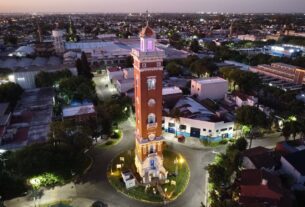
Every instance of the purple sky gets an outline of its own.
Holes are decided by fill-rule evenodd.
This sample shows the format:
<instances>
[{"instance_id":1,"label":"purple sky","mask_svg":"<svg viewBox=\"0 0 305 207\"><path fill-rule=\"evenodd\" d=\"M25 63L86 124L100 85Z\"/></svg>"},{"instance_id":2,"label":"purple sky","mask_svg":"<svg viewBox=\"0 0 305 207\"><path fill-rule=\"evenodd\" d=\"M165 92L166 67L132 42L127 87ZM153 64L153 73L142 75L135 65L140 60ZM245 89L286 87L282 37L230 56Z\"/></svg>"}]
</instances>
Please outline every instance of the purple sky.
<instances>
[{"instance_id":1,"label":"purple sky","mask_svg":"<svg viewBox=\"0 0 305 207\"><path fill-rule=\"evenodd\" d=\"M148 10L152 12L196 12L200 11L207 12L211 11L224 12L283 12L287 13L294 12L298 12L305 13L305 0L0 0L0 12L142 12Z\"/></svg>"}]
</instances>

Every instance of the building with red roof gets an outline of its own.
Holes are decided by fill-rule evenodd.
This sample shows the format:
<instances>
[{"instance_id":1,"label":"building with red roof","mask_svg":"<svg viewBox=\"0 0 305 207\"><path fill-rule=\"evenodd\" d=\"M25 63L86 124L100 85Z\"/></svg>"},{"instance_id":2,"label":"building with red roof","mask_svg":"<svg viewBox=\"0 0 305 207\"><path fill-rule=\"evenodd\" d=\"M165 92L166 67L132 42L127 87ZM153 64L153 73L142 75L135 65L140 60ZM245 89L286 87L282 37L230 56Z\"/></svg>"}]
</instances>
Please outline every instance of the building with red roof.
<instances>
[{"instance_id":1,"label":"building with red roof","mask_svg":"<svg viewBox=\"0 0 305 207\"><path fill-rule=\"evenodd\" d=\"M282 186L281 181L279 177L268 172L264 170L248 169L241 172L240 186L239 184L240 189L239 204L244 207L254 206L275 207L288 207L292 206L291 199L291 194Z\"/></svg>"}]
</instances>

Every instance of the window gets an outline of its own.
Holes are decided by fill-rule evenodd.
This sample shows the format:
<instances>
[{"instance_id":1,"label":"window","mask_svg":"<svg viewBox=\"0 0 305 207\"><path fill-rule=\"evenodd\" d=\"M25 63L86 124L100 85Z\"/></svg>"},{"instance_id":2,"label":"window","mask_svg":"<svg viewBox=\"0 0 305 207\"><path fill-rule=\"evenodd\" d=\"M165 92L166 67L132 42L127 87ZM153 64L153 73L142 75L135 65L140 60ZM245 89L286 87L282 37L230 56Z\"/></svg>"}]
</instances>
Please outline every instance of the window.
<instances>
[{"instance_id":1,"label":"window","mask_svg":"<svg viewBox=\"0 0 305 207\"><path fill-rule=\"evenodd\" d=\"M186 125L181 125L179 126L180 130L186 130Z\"/></svg>"},{"instance_id":2,"label":"window","mask_svg":"<svg viewBox=\"0 0 305 207\"><path fill-rule=\"evenodd\" d=\"M148 124L152 124L156 122L156 118L155 114L151 113L148 115Z\"/></svg>"},{"instance_id":3,"label":"window","mask_svg":"<svg viewBox=\"0 0 305 207\"><path fill-rule=\"evenodd\" d=\"M227 129L228 128L225 128L221 129L221 131L226 131Z\"/></svg>"},{"instance_id":4,"label":"window","mask_svg":"<svg viewBox=\"0 0 305 207\"><path fill-rule=\"evenodd\" d=\"M209 133L213 132L211 131L213 130L208 130Z\"/></svg>"},{"instance_id":5,"label":"window","mask_svg":"<svg viewBox=\"0 0 305 207\"><path fill-rule=\"evenodd\" d=\"M203 131L206 131L205 127L204 129L203 127Z\"/></svg>"},{"instance_id":6,"label":"window","mask_svg":"<svg viewBox=\"0 0 305 207\"><path fill-rule=\"evenodd\" d=\"M232 130L232 127L229 127L229 130Z\"/></svg>"},{"instance_id":7,"label":"window","mask_svg":"<svg viewBox=\"0 0 305 207\"><path fill-rule=\"evenodd\" d=\"M145 68L146 68L147 64L146 66L146 63L142 63L142 67Z\"/></svg>"},{"instance_id":8,"label":"window","mask_svg":"<svg viewBox=\"0 0 305 207\"><path fill-rule=\"evenodd\" d=\"M173 123L168 123L169 128L174 127L175 127L175 124Z\"/></svg>"},{"instance_id":9,"label":"window","mask_svg":"<svg viewBox=\"0 0 305 207\"><path fill-rule=\"evenodd\" d=\"M218 128L216 131L217 132L219 132Z\"/></svg>"},{"instance_id":10,"label":"window","mask_svg":"<svg viewBox=\"0 0 305 207\"><path fill-rule=\"evenodd\" d=\"M148 40L147 45L147 50L152 51L153 49L153 41L152 40Z\"/></svg>"},{"instance_id":11,"label":"window","mask_svg":"<svg viewBox=\"0 0 305 207\"><path fill-rule=\"evenodd\" d=\"M156 87L156 78L148 78L147 81L148 90L154 90Z\"/></svg>"},{"instance_id":12,"label":"window","mask_svg":"<svg viewBox=\"0 0 305 207\"><path fill-rule=\"evenodd\" d=\"M161 62L157 62L157 67L163 66L162 65L162 63Z\"/></svg>"},{"instance_id":13,"label":"window","mask_svg":"<svg viewBox=\"0 0 305 207\"><path fill-rule=\"evenodd\" d=\"M155 99L149 99L148 104L149 107L153 107L156 103Z\"/></svg>"}]
</instances>

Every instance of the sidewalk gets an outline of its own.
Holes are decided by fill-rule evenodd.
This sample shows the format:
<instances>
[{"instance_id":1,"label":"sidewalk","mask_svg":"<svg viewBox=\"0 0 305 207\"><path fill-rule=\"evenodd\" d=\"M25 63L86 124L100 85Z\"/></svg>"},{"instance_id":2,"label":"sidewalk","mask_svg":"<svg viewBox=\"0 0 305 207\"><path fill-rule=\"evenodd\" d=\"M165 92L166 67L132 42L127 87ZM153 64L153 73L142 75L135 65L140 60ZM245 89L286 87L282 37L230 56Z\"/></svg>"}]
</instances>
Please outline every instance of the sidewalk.
<instances>
[{"instance_id":1,"label":"sidewalk","mask_svg":"<svg viewBox=\"0 0 305 207\"><path fill-rule=\"evenodd\" d=\"M54 187L53 189L44 190L41 198L35 201L31 198L28 196L20 197L10 200L5 201L4 203L6 207L32 207L47 204L52 203L63 200L70 200L75 197L76 197L76 193L75 186L72 182L63 186Z\"/></svg>"}]
</instances>

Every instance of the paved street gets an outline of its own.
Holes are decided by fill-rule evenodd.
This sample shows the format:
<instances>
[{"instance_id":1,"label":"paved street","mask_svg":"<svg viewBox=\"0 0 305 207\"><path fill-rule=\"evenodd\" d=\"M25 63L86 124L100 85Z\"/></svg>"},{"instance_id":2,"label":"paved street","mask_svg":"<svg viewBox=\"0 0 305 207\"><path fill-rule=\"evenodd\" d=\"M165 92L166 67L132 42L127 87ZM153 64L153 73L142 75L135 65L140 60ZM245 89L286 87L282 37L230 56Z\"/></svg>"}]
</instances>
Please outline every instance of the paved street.
<instances>
[{"instance_id":1,"label":"paved street","mask_svg":"<svg viewBox=\"0 0 305 207\"><path fill-rule=\"evenodd\" d=\"M83 181L83 183L76 185L77 196L84 197L104 201L112 206L157 206L132 200L119 193L116 193L107 181L106 174L107 166L113 157L123 151L133 148L134 144L133 133L134 135L134 128L128 120L121 126L124 132L124 137L121 142L117 145L107 149L91 151L95 159L95 162L93 169L88 172ZM175 201L165 206L200 206L200 202L204 200L205 175L206 173L204 167L213 160L215 154L212 153L212 149L193 149L177 143L177 144L170 142L168 144L170 148L184 155L189 164L191 171L190 183L184 194ZM215 150L221 150L224 148L218 148Z\"/></svg>"},{"instance_id":2,"label":"paved street","mask_svg":"<svg viewBox=\"0 0 305 207\"><path fill-rule=\"evenodd\" d=\"M100 200L105 202L111 207L131 207L162 206L164 205L156 205L145 203L130 199L120 193L116 192L108 182L106 176L107 167L111 160L121 152L134 148L134 122L129 120L120 125L123 132L123 136L122 141L118 144L109 148L94 148L90 153L94 160L94 164L91 170L90 169L86 175L84 175L81 182L75 185L71 184L67 186L59 187L45 192L45 193L38 203L43 203L58 199L73 199L73 207L89 207L93 201ZM217 153L224 150L226 146L221 146L214 148L208 148L196 145L190 146L172 141L167 142L169 148L184 155L189 165L191 172L191 176L189 185L184 193L176 200L164 206L177 207L200 207L200 203L203 202L205 197L206 175L205 167L212 161ZM274 146L276 142L283 140L278 134L274 134L267 138L253 140L252 146L254 147L259 145L269 147ZM34 206L34 202L30 201L25 198L19 198L6 203L7 207L19 207Z\"/></svg>"},{"instance_id":3,"label":"paved street","mask_svg":"<svg viewBox=\"0 0 305 207\"><path fill-rule=\"evenodd\" d=\"M119 126L123 132L123 137L120 143L114 146L107 148L94 148L88 152L94 160L93 167L82 177L80 182L76 184L69 184L65 186L46 191L38 203L44 203L54 201L57 199L67 200L72 199L74 207L89 207L94 201L98 200L103 201L111 207L131 207L164 206L164 205L149 204L130 199L118 192L108 183L106 175L107 167L113 158L120 153L134 148L134 121L130 118ZM167 138L167 143L169 148L183 155L189 164L191 175L189 184L186 190L177 200L165 205L171 207L200 207L200 203L205 202L207 175L205 168L208 164L212 162L217 153L224 151L225 146L220 146L215 148L205 147L200 144L195 140L192 141L188 140L185 145L172 140L170 134L163 134ZM93 78L96 85L97 94L101 100L107 99L117 92L116 90L106 77L105 75L101 75ZM253 140L252 147L261 145L270 148L274 146L276 142L284 140L278 134L273 134L266 138L257 139ZM5 203L9 207L20 207L33 206L36 204L25 197L16 199Z\"/></svg>"}]
</instances>

